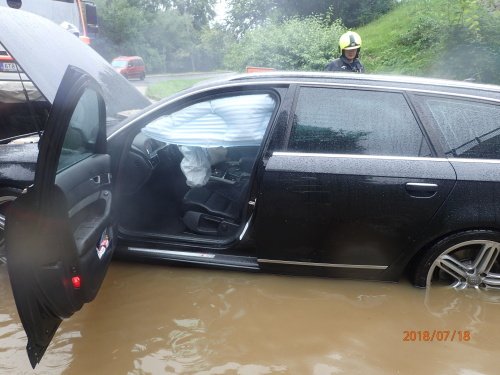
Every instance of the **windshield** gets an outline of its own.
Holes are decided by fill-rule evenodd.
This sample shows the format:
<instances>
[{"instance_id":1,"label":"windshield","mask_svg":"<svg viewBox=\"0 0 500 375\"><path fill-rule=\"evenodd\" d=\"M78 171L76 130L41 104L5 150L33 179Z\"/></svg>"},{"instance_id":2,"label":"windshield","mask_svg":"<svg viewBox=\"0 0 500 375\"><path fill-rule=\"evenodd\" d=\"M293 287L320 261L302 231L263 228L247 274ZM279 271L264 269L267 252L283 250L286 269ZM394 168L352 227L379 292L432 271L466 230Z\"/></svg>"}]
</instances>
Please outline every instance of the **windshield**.
<instances>
[{"instance_id":1,"label":"windshield","mask_svg":"<svg viewBox=\"0 0 500 375\"><path fill-rule=\"evenodd\" d=\"M114 67L120 68L124 68L127 67L127 61L121 60L113 60L111 64Z\"/></svg>"}]
</instances>

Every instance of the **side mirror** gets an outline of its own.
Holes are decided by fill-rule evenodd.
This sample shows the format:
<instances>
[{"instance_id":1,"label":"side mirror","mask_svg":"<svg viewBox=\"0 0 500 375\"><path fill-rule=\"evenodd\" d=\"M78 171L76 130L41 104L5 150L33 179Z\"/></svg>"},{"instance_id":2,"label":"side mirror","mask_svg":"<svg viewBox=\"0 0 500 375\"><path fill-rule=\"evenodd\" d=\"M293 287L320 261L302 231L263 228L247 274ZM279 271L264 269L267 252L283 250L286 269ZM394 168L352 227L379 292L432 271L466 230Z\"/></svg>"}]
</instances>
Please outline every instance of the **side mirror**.
<instances>
[{"instance_id":1,"label":"side mirror","mask_svg":"<svg viewBox=\"0 0 500 375\"><path fill-rule=\"evenodd\" d=\"M89 33L97 34L98 32L98 25L97 8L95 4L91 3L85 2L85 7L86 23L87 29Z\"/></svg>"}]
</instances>

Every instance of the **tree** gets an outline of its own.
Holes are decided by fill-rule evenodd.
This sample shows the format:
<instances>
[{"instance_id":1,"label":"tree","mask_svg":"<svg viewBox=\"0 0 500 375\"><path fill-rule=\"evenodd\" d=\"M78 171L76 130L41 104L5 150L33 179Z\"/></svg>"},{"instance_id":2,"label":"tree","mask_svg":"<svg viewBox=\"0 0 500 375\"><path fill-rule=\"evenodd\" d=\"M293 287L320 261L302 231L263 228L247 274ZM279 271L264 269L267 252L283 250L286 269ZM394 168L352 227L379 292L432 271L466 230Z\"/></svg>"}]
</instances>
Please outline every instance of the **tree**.
<instances>
[{"instance_id":1,"label":"tree","mask_svg":"<svg viewBox=\"0 0 500 375\"><path fill-rule=\"evenodd\" d=\"M128 0L106 0L105 2L102 0L100 4L98 1L99 11L99 15L101 27L101 34L113 43L118 45L140 36L147 23L147 19L144 10L136 6L130 4Z\"/></svg>"},{"instance_id":2,"label":"tree","mask_svg":"<svg viewBox=\"0 0 500 375\"><path fill-rule=\"evenodd\" d=\"M282 70L323 70L325 66L334 56L338 50L338 39L345 29L338 21L328 25L319 17L310 16L304 19L292 18L283 22L271 22L261 27L249 31L235 44L229 50L225 59L226 66L231 69L242 70L248 65L270 67Z\"/></svg>"},{"instance_id":3,"label":"tree","mask_svg":"<svg viewBox=\"0 0 500 375\"><path fill-rule=\"evenodd\" d=\"M214 18L215 14L214 7L217 1L218 0L171 0L171 7L178 10L182 15L187 14L191 15L193 18L193 26L198 30L207 25Z\"/></svg>"},{"instance_id":4,"label":"tree","mask_svg":"<svg viewBox=\"0 0 500 375\"><path fill-rule=\"evenodd\" d=\"M228 27L235 35L240 36L244 34L248 30L255 28L260 25L273 18L271 15L277 12L277 7L276 0L231 0L227 3L228 9L226 19L226 23Z\"/></svg>"},{"instance_id":5,"label":"tree","mask_svg":"<svg viewBox=\"0 0 500 375\"><path fill-rule=\"evenodd\" d=\"M311 0L307 1L297 0L228 0L229 8L227 22L229 29L239 35L268 21L282 21L291 17L306 17L312 15L320 15L332 22L340 18L347 27L355 27L368 22L390 10L396 2L395 0Z\"/></svg>"},{"instance_id":6,"label":"tree","mask_svg":"<svg viewBox=\"0 0 500 375\"><path fill-rule=\"evenodd\" d=\"M118 55L139 55L143 57L149 72L162 71L179 71L194 70L207 67L212 68L221 63L222 58L217 58L216 54L221 54L221 44L228 38L222 38L220 29L216 31L209 28L209 22L215 14L213 10L216 0L96 0L98 6L100 19L100 32L98 38L94 41L93 46L99 53L109 60Z\"/></svg>"}]
</instances>

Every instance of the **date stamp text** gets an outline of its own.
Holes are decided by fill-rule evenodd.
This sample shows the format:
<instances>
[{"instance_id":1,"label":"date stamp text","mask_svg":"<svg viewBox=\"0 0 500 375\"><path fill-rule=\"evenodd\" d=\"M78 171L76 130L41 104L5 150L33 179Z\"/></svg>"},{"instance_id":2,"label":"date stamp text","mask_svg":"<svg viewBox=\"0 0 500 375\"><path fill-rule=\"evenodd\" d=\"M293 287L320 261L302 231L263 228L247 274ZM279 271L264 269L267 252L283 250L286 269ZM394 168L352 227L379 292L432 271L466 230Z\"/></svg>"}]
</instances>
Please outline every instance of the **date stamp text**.
<instances>
[{"instance_id":1,"label":"date stamp text","mask_svg":"<svg viewBox=\"0 0 500 375\"><path fill-rule=\"evenodd\" d=\"M467 330L438 330L407 330L403 331L402 341L407 342L469 342L471 339L471 332Z\"/></svg>"}]
</instances>

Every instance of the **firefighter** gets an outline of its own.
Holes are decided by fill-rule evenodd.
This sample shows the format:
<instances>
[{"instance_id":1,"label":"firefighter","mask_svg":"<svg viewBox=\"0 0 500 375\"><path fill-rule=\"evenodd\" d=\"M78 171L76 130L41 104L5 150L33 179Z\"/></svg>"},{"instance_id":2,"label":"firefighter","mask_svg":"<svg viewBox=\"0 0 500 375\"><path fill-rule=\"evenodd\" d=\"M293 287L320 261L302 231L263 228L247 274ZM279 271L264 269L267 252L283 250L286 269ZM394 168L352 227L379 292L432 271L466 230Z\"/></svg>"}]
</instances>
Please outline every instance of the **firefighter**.
<instances>
[{"instance_id":1,"label":"firefighter","mask_svg":"<svg viewBox=\"0 0 500 375\"><path fill-rule=\"evenodd\" d=\"M336 71L351 72L364 73L364 67L359 59L359 55L362 43L361 38L356 32L348 31L341 36L339 40L339 52L342 55L328 64L325 68L326 71Z\"/></svg>"}]
</instances>

